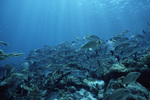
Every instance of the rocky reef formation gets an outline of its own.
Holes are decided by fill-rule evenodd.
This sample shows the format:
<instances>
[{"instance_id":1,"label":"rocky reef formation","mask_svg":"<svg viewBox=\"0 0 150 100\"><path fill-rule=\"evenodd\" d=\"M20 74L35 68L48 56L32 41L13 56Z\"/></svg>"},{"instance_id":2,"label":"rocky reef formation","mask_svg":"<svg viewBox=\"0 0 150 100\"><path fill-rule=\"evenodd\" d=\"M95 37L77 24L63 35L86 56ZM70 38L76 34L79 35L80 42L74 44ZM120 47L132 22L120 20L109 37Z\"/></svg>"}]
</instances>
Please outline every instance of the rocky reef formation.
<instances>
[{"instance_id":1,"label":"rocky reef formation","mask_svg":"<svg viewBox=\"0 0 150 100\"><path fill-rule=\"evenodd\" d=\"M115 48L112 53L112 49L108 50L109 46L108 47L108 42L102 40L98 41L91 41L94 43L94 47L92 44L92 50L90 49L91 45L88 39L94 38L94 40L99 39L99 38L92 36L90 38L82 39L77 41L69 42L62 43L58 45L53 47L45 45L43 48L31 51L29 55L21 65L19 70L12 66L8 64L1 68L0 73L0 96L2 100L121 100L148 100L149 98L150 82L149 75L150 77L149 54L146 52L150 52L149 49L143 51L132 46L133 49L135 49L135 52L125 51L127 50L121 50L124 52L118 56L115 54L118 54L118 48L122 49L121 47L117 47L121 44L116 43ZM85 49L81 46L85 43ZM124 56L123 53L126 53L126 54L130 56ZM101 44L96 45L101 41Z\"/></svg>"}]
</instances>

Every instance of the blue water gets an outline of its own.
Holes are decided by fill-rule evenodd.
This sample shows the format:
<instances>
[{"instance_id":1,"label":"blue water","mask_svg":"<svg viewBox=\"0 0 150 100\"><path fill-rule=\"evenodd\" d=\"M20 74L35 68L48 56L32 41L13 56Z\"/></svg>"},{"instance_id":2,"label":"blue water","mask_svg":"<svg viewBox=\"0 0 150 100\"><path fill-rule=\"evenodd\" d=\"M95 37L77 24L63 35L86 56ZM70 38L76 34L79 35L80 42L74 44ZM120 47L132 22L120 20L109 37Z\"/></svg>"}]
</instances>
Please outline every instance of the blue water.
<instances>
[{"instance_id":1,"label":"blue water","mask_svg":"<svg viewBox=\"0 0 150 100\"><path fill-rule=\"evenodd\" d=\"M18 52L18 53L22 52L26 54L22 57L18 58L11 58L7 60L0 62L1 63L5 62L14 63L22 62L26 58L30 51L39 48L43 47L43 45L49 45L53 46L66 41L74 41L76 36L82 38L89 34L93 34L98 36L103 39L108 39L114 36L118 33L120 33L124 30L128 30L131 32L128 34L141 33L142 35L142 30L147 27L147 22L150 21L150 0L0 0L0 41L4 41L10 44L7 46L0 45L4 52L8 53L13 52Z\"/></svg>"}]
</instances>

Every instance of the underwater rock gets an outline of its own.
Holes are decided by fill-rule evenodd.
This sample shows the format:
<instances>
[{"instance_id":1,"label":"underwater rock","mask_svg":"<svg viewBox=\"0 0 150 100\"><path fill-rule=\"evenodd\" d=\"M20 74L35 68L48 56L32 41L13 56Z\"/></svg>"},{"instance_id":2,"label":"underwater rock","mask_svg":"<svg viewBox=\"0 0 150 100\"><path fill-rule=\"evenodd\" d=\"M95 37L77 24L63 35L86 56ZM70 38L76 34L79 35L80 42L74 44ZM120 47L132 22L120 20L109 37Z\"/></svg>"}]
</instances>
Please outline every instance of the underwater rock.
<instances>
[{"instance_id":1,"label":"underwater rock","mask_svg":"<svg viewBox=\"0 0 150 100\"><path fill-rule=\"evenodd\" d=\"M122 84L122 79L120 83L120 80L116 79L118 80L112 79L111 79L108 84L105 90L104 95L104 100L108 100L108 96L110 99L110 95L112 95L112 93L116 90L125 88L124 87ZM115 97L114 96L114 98L115 98Z\"/></svg>"},{"instance_id":2,"label":"underwater rock","mask_svg":"<svg viewBox=\"0 0 150 100\"><path fill-rule=\"evenodd\" d=\"M29 72L29 68L30 64L27 62L25 62L21 64L22 72L26 74L30 73Z\"/></svg>"},{"instance_id":3,"label":"underwater rock","mask_svg":"<svg viewBox=\"0 0 150 100\"><path fill-rule=\"evenodd\" d=\"M81 90L76 92L78 93L83 97L81 98L79 99L81 100L96 100L98 99L94 98L94 94L93 94L90 92L84 89L79 89Z\"/></svg>"},{"instance_id":4,"label":"underwater rock","mask_svg":"<svg viewBox=\"0 0 150 100\"><path fill-rule=\"evenodd\" d=\"M74 84L78 85L82 85L83 84L80 78L74 77L68 77L68 79L67 77L68 81Z\"/></svg>"},{"instance_id":5,"label":"underwater rock","mask_svg":"<svg viewBox=\"0 0 150 100\"><path fill-rule=\"evenodd\" d=\"M14 71L14 67L10 66L12 65L6 64L5 63L4 67L0 67L0 80L4 80L5 78L10 76L13 72Z\"/></svg>"},{"instance_id":6,"label":"underwater rock","mask_svg":"<svg viewBox=\"0 0 150 100\"><path fill-rule=\"evenodd\" d=\"M149 93L149 99L147 100L150 100L150 90Z\"/></svg>"},{"instance_id":7,"label":"underwater rock","mask_svg":"<svg viewBox=\"0 0 150 100\"><path fill-rule=\"evenodd\" d=\"M130 70L123 65L121 64L113 64L109 69L105 69L104 73L102 74L102 78L103 78L106 84L108 84L111 79L116 79L120 77L121 76L123 76L130 71Z\"/></svg>"},{"instance_id":8,"label":"underwater rock","mask_svg":"<svg viewBox=\"0 0 150 100\"><path fill-rule=\"evenodd\" d=\"M74 93L76 92L76 88L74 86L70 86L69 88L69 92Z\"/></svg>"},{"instance_id":9,"label":"underwater rock","mask_svg":"<svg viewBox=\"0 0 150 100\"><path fill-rule=\"evenodd\" d=\"M135 72L131 72L124 77L120 77L120 80L119 78L116 80L112 79L110 80L108 85L107 86L106 91L104 95L105 98L103 99L107 100L107 98L111 98L109 99L112 100L113 100L113 99L112 95L111 97L109 97L110 95L111 94L118 89L124 88L125 89L129 90L130 92L130 93L127 97L126 96L127 100L133 100L131 99L136 100L138 99L143 100L147 100L148 98L148 91L145 87L140 84L141 83L135 82L135 81L140 74L139 73ZM120 100L120 98L121 97L116 96L116 98L114 100ZM123 84L127 82L128 83L130 83L126 86ZM137 75L135 74L137 73ZM135 75L135 79L134 77ZM123 81L127 81L125 82ZM117 99L118 97L119 99ZM123 98L121 99L122 100Z\"/></svg>"},{"instance_id":10,"label":"underwater rock","mask_svg":"<svg viewBox=\"0 0 150 100\"><path fill-rule=\"evenodd\" d=\"M150 54L145 54L147 55L144 55L141 59L142 62L150 67Z\"/></svg>"},{"instance_id":11,"label":"underwater rock","mask_svg":"<svg viewBox=\"0 0 150 100\"><path fill-rule=\"evenodd\" d=\"M104 95L104 89L100 89L98 92L97 99L99 100L103 100L104 96L103 93Z\"/></svg>"},{"instance_id":12,"label":"underwater rock","mask_svg":"<svg viewBox=\"0 0 150 100\"><path fill-rule=\"evenodd\" d=\"M95 79L92 80L88 79L84 79L83 82L85 84L89 87L91 91L94 90L99 90L103 88L105 84L103 80L93 80Z\"/></svg>"},{"instance_id":13,"label":"underwater rock","mask_svg":"<svg viewBox=\"0 0 150 100\"><path fill-rule=\"evenodd\" d=\"M26 100L24 99L33 100L56 100L54 99L63 100L122 100L127 98L127 100L135 99L139 98L143 100L148 99L148 92L147 92L150 87L150 74L149 61L149 56L141 56L145 54L150 50L141 51L140 44L135 43L139 46L133 46L135 45L134 41L124 35L127 31L126 31L114 37L108 41L102 41L99 37L92 35L87 38L77 40L72 42L73 43L67 42L61 43L57 45L52 47L47 45L41 48L31 51L29 55L21 65L22 71L13 71L8 64L6 68L0 68L0 73L1 77L0 84L0 96L2 95L9 94L9 97L13 100ZM95 48L93 47L97 46L99 40L103 43ZM0 57L5 53L0 49ZM22 54L11 54L11 56L18 56ZM133 38L138 41L139 35ZM92 45L90 41L96 41ZM117 56L121 58L119 61L117 58ZM110 41L112 45L108 45ZM93 48L90 51L89 48ZM129 51L129 46L131 51ZM134 49L134 52L131 50ZM111 54L114 53L115 55ZM133 73L136 72L137 74ZM141 58L141 60L138 59Z\"/></svg>"},{"instance_id":14,"label":"underwater rock","mask_svg":"<svg viewBox=\"0 0 150 100\"><path fill-rule=\"evenodd\" d=\"M4 67L3 67L7 74L13 70L15 68L9 64L5 64Z\"/></svg>"},{"instance_id":15,"label":"underwater rock","mask_svg":"<svg viewBox=\"0 0 150 100\"><path fill-rule=\"evenodd\" d=\"M115 90L121 88L122 88L124 87L120 84L122 83L117 80L111 79L108 84L106 88L107 92L109 90Z\"/></svg>"},{"instance_id":16,"label":"underwater rock","mask_svg":"<svg viewBox=\"0 0 150 100\"><path fill-rule=\"evenodd\" d=\"M85 78L86 77L84 73L82 71L78 70L72 70L70 74L69 73L68 77L71 76L77 77L80 78Z\"/></svg>"},{"instance_id":17,"label":"underwater rock","mask_svg":"<svg viewBox=\"0 0 150 100\"><path fill-rule=\"evenodd\" d=\"M149 96L149 91L139 83L138 82L134 82L130 84L129 84L126 88L130 90L131 92L130 96L126 99L128 99L131 100L129 99L138 100L148 100Z\"/></svg>"},{"instance_id":18,"label":"underwater rock","mask_svg":"<svg viewBox=\"0 0 150 100\"><path fill-rule=\"evenodd\" d=\"M147 69L147 65L146 67L142 62L138 62L132 59L126 59L122 61L122 64L131 71L137 71L138 70L143 71Z\"/></svg>"},{"instance_id":19,"label":"underwater rock","mask_svg":"<svg viewBox=\"0 0 150 100\"><path fill-rule=\"evenodd\" d=\"M75 62L71 62L67 64L68 67L77 69L81 69L81 65L80 65Z\"/></svg>"},{"instance_id":20,"label":"underwater rock","mask_svg":"<svg viewBox=\"0 0 150 100\"><path fill-rule=\"evenodd\" d=\"M138 62L132 59L127 59L123 61L122 64L127 68L131 71L129 72L140 72L141 74L139 79L138 77L138 82L147 88L149 88L150 86L149 81L150 83L150 77L149 79L150 73L150 68L146 65L141 62Z\"/></svg>"},{"instance_id":21,"label":"underwater rock","mask_svg":"<svg viewBox=\"0 0 150 100\"><path fill-rule=\"evenodd\" d=\"M0 81L0 86L9 85L9 84L13 84L14 81L15 83L16 79L18 81L22 81L23 83L24 80L28 80L28 76L25 75L20 73L13 73L12 75L1 82Z\"/></svg>"},{"instance_id":22,"label":"underwater rock","mask_svg":"<svg viewBox=\"0 0 150 100\"><path fill-rule=\"evenodd\" d=\"M5 77L7 78L5 79L1 82L0 83L0 95L3 95L2 97L3 99L3 96L7 99L4 100L10 100L10 99L14 100L15 98L19 98L19 96L23 94L21 94L20 92L21 88L20 86L26 81L28 81L28 76L24 75L20 73L12 73L9 77ZM20 94L18 96L15 94L18 94L19 92Z\"/></svg>"},{"instance_id":23,"label":"underwater rock","mask_svg":"<svg viewBox=\"0 0 150 100\"><path fill-rule=\"evenodd\" d=\"M51 93L44 98L44 100L54 100L58 98L59 97L59 93L57 92L53 92Z\"/></svg>"},{"instance_id":24,"label":"underwater rock","mask_svg":"<svg viewBox=\"0 0 150 100\"><path fill-rule=\"evenodd\" d=\"M93 77L101 78L99 77L101 77L103 73L103 69L101 68L100 70L100 68L93 73L94 74Z\"/></svg>"},{"instance_id":25,"label":"underwater rock","mask_svg":"<svg viewBox=\"0 0 150 100\"><path fill-rule=\"evenodd\" d=\"M114 71L123 72L127 72L128 70L126 67L121 64L113 64L113 65L110 70L111 72L111 70Z\"/></svg>"}]
</instances>

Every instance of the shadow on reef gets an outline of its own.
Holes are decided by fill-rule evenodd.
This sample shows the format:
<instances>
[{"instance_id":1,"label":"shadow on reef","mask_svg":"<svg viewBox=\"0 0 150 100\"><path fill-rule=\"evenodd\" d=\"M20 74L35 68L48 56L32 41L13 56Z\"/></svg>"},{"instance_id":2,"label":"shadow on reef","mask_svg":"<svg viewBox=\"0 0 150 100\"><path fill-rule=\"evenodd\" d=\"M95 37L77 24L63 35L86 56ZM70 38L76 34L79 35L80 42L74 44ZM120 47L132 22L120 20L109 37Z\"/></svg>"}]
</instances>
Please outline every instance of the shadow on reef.
<instances>
[{"instance_id":1,"label":"shadow on reef","mask_svg":"<svg viewBox=\"0 0 150 100\"><path fill-rule=\"evenodd\" d=\"M125 35L130 31L126 30L107 41L105 41L94 35L90 35L82 39L76 38L78 40L71 42L65 42L53 47L47 45L40 49L35 50L31 51L29 55L26 59L20 66L22 70L15 70L18 69L8 64L2 67L0 71L0 97L4 100L67 100L82 100L86 99L95 100L146 100L150 99L149 95L150 87L150 78L149 80L150 72L150 43L147 39L147 35L149 36L148 28L144 34L145 35L135 34L128 37Z\"/></svg>"}]
</instances>

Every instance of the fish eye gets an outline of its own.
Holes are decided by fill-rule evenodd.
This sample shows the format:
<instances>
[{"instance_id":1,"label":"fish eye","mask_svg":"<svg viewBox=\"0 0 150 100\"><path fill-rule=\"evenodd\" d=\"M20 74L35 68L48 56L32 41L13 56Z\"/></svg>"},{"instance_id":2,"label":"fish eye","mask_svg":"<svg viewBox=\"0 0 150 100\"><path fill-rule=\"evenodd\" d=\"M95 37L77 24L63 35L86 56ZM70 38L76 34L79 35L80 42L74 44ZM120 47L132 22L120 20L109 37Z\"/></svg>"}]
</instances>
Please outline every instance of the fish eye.
<instances>
[{"instance_id":1,"label":"fish eye","mask_svg":"<svg viewBox=\"0 0 150 100\"><path fill-rule=\"evenodd\" d=\"M128 90L125 90L125 92L128 92Z\"/></svg>"}]
</instances>

